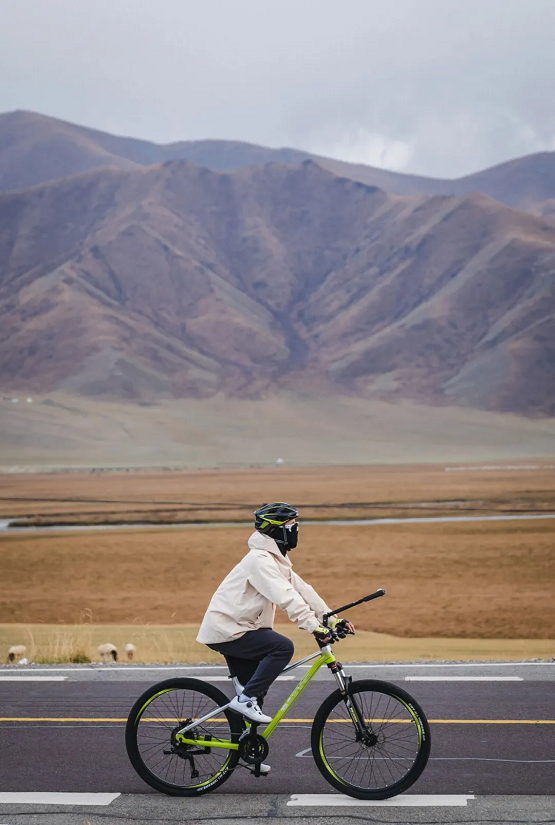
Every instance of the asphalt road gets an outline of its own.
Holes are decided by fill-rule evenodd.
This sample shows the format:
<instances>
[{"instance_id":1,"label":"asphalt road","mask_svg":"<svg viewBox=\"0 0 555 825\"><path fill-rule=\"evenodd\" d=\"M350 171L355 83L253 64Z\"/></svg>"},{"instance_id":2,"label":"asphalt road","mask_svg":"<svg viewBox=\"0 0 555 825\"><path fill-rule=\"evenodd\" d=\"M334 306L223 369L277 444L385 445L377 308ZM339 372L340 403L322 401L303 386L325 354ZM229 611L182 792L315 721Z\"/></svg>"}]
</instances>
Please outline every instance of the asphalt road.
<instances>
[{"instance_id":1,"label":"asphalt road","mask_svg":"<svg viewBox=\"0 0 555 825\"><path fill-rule=\"evenodd\" d=\"M431 722L432 754L425 772L408 793L422 795L535 796L541 808L545 797L555 794L555 664L489 664L480 666L456 665L344 666L355 678L382 678L401 685L419 701ZM157 807L165 803L135 774L128 761L123 740L124 726L124 719L135 700L149 685L173 675L201 675L231 695L228 683L220 681L225 669L192 666L181 670L128 668L0 668L0 787L3 792L54 792L131 794L143 804ZM235 805L255 794L279 801L294 795L334 793L317 770L310 753L310 723L298 720L312 719L319 705L336 684L328 672L320 672L289 712L290 721L280 725L270 739L270 777L257 779L241 768L212 797L221 796ZM274 712L294 687L296 681L279 681L272 688L264 708ZM13 815L32 809L0 805L0 823L17 823ZM555 822L555 795L550 808ZM289 817L299 810L287 808ZM369 809L352 809L357 815ZM315 814L320 808L311 808L306 811ZM167 804L178 804L179 800L167 800ZM36 681L19 681L33 676ZM123 796L113 805L122 805Z\"/></svg>"}]
</instances>

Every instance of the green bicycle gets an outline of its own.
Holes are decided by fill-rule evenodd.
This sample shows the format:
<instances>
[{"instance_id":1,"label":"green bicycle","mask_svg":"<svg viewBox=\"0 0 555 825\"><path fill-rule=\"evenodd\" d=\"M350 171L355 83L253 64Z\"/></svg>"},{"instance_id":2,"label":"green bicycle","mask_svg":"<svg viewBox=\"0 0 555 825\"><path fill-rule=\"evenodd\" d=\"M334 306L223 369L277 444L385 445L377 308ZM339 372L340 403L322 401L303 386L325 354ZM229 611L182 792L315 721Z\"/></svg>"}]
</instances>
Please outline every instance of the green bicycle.
<instances>
[{"instance_id":1,"label":"green bicycle","mask_svg":"<svg viewBox=\"0 0 555 825\"><path fill-rule=\"evenodd\" d=\"M321 667L326 664L337 681L337 689L326 698L316 713L311 729L311 749L317 766L324 778L336 789L352 797L363 799L386 799L407 790L423 772L430 753L430 733L428 723L418 703L405 690L386 682L367 679L355 681L347 675L327 644L318 651L285 668L285 673L311 660L315 661L263 731L229 709L229 699L220 689L195 678L173 678L152 686L137 700L130 713L126 727L126 747L131 763L141 778L156 790L170 795L193 796L212 791L230 778L240 759L249 766L255 776L260 776L260 765L269 752L268 738ZM328 614L325 618L383 595L385 591L378 591ZM237 694L242 690L236 679L232 677Z\"/></svg>"}]
</instances>

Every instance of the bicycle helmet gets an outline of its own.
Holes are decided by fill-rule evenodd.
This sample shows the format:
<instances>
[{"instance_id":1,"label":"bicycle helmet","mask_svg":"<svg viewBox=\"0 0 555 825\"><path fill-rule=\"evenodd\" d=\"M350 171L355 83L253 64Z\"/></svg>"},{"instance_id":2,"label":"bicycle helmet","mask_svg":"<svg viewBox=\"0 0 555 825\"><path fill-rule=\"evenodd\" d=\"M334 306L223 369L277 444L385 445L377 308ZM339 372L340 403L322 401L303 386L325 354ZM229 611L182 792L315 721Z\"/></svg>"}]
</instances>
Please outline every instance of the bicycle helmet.
<instances>
[{"instance_id":1,"label":"bicycle helmet","mask_svg":"<svg viewBox=\"0 0 555 825\"><path fill-rule=\"evenodd\" d=\"M275 540L281 552L285 556L287 552L297 546L298 536L298 523L285 527L286 522L298 518L298 510L290 505L283 502L275 502L264 505L254 512L255 518L255 529L265 535Z\"/></svg>"}]
</instances>

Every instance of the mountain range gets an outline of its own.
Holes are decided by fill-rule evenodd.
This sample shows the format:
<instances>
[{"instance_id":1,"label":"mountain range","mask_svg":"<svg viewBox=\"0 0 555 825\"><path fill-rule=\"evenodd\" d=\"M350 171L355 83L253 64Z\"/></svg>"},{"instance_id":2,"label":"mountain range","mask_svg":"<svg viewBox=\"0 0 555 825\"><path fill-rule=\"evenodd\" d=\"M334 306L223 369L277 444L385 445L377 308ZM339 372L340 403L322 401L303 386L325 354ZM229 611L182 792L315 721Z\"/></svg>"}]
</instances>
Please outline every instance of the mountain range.
<instances>
[{"instance_id":1,"label":"mountain range","mask_svg":"<svg viewBox=\"0 0 555 825\"><path fill-rule=\"evenodd\" d=\"M292 164L311 159L335 174L381 188L392 194L463 195L478 191L511 206L548 217L555 217L555 152L538 153L510 161L458 179L438 179L389 171L358 164L344 162L289 148L275 149L236 141L214 140L184 141L161 145L147 141L112 135L28 111L15 111L0 115L0 190L21 189L54 179L105 166L129 170L173 160L183 160L218 171L229 171L270 162Z\"/></svg>"},{"instance_id":2,"label":"mountain range","mask_svg":"<svg viewBox=\"0 0 555 825\"><path fill-rule=\"evenodd\" d=\"M426 179L307 158L301 153L213 141L164 147L107 135L27 113L0 116L0 166L2 187L12 189L0 195L0 385L5 390L43 392L54 390L98 398L120 398L149 402L163 398L229 396L256 398L274 391L351 396L469 406L534 415L555 415L555 222L506 205L484 194L437 194L385 191L383 175L414 188ZM524 174L536 163L554 163L549 154L504 164L522 185L512 189L494 168L480 175L538 213L553 195L547 177ZM356 178L364 175L381 174L381 188ZM197 164L175 156L191 151ZM205 167L210 158L228 172Z\"/></svg>"}]
</instances>

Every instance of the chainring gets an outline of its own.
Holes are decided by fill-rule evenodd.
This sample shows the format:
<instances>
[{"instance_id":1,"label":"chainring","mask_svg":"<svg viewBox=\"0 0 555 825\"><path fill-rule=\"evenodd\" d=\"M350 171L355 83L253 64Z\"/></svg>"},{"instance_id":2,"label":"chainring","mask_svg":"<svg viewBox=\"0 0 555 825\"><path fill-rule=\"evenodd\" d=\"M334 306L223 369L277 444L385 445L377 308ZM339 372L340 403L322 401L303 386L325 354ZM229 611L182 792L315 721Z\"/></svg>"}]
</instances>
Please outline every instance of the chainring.
<instances>
[{"instance_id":1,"label":"chainring","mask_svg":"<svg viewBox=\"0 0 555 825\"><path fill-rule=\"evenodd\" d=\"M239 754L242 760L248 764L256 765L262 762L268 754L269 750L269 746L267 740L260 734L254 735L250 734L239 739Z\"/></svg>"}]
</instances>

